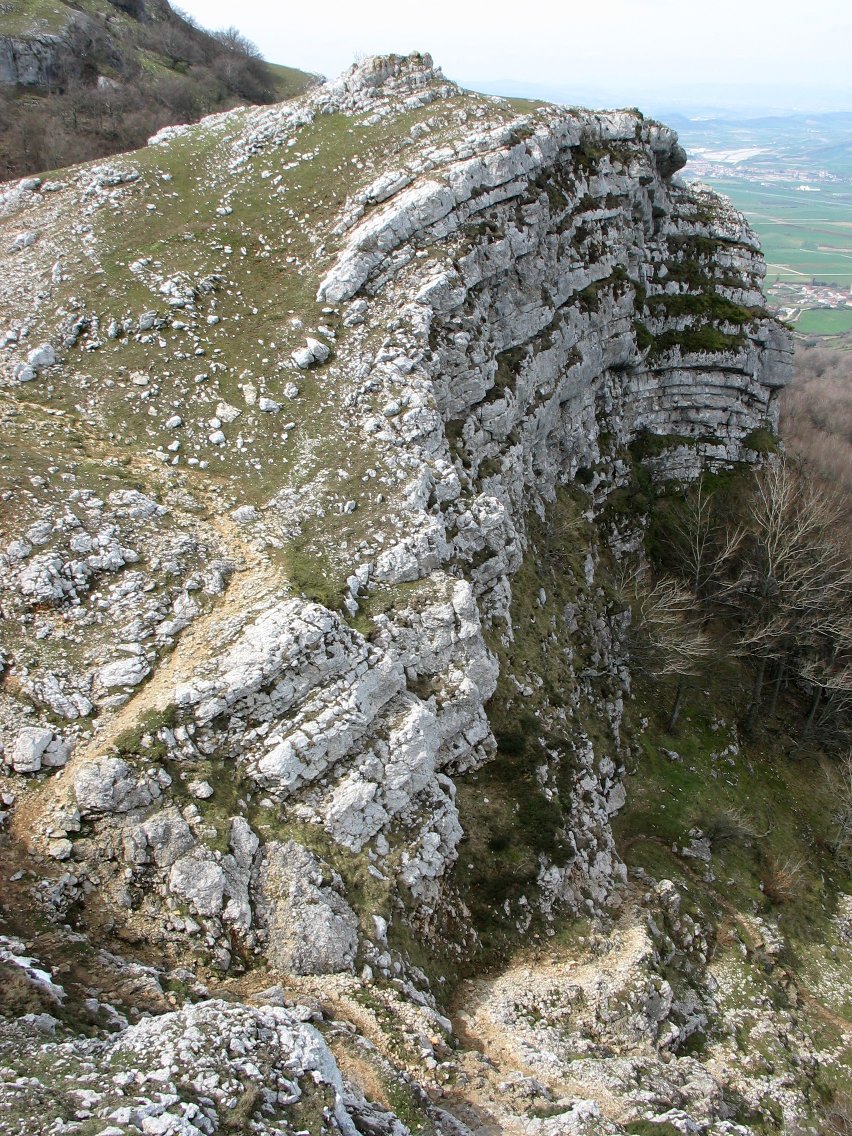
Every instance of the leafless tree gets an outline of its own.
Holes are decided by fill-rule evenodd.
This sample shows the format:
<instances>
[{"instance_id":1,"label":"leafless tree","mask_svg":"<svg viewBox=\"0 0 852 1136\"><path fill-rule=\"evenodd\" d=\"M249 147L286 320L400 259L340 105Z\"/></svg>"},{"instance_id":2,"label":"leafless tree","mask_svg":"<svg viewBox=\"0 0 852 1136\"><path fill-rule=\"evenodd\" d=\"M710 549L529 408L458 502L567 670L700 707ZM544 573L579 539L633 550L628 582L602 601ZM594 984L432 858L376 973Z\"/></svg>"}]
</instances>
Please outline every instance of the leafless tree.
<instances>
[{"instance_id":1,"label":"leafless tree","mask_svg":"<svg viewBox=\"0 0 852 1136\"><path fill-rule=\"evenodd\" d=\"M652 583L641 573L633 576L626 584L626 594L632 613L630 646L633 665L655 678L675 677L677 681L674 699L668 722L669 733L675 729L681 711L688 678L698 673L701 664L710 653L710 643L697 618L695 599L691 593L671 577L665 576Z\"/></svg>"},{"instance_id":2,"label":"leafless tree","mask_svg":"<svg viewBox=\"0 0 852 1136\"><path fill-rule=\"evenodd\" d=\"M822 663L830 677L843 671L852 589L852 563L845 541L836 539L842 511L840 501L794 463L780 457L758 472L743 524L743 534L738 544L735 574L725 583L726 595L737 604L741 621L740 651L755 660L755 677L745 727L754 727L762 705L764 684L769 664L776 666L776 684L772 705L789 666L812 685Z\"/></svg>"},{"instance_id":3,"label":"leafless tree","mask_svg":"<svg viewBox=\"0 0 852 1136\"><path fill-rule=\"evenodd\" d=\"M262 54L256 45L245 36L234 26L212 32L213 36L231 53L253 59L262 59Z\"/></svg>"},{"instance_id":4,"label":"leafless tree","mask_svg":"<svg viewBox=\"0 0 852 1136\"><path fill-rule=\"evenodd\" d=\"M781 432L789 452L803 459L827 485L841 488L846 494L846 523L852 522L852 352L805 345L796 348L794 379L781 395Z\"/></svg>"},{"instance_id":5,"label":"leafless tree","mask_svg":"<svg viewBox=\"0 0 852 1136\"><path fill-rule=\"evenodd\" d=\"M719 516L715 495L700 480L694 492L685 499L683 510L675 518L672 525L672 535L678 547L681 573L685 581L697 597L706 596L713 585L723 577L726 565L732 560L744 537L744 530L739 526L731 526L727 519Z\"/></svg>"}]
</instances>

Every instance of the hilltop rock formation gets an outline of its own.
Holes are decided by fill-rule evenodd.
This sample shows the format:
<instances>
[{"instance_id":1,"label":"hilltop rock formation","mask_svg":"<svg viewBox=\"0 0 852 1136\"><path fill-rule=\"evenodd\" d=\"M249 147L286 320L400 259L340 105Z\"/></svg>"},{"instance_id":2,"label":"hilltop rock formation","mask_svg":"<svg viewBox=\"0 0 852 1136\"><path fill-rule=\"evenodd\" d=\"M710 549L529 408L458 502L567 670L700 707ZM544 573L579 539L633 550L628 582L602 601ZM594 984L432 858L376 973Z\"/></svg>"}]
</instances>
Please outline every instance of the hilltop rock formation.
<instances>
[{"instance_id":1,"label":"hilltop rock formation","mask_svg":"<svg viewBox=\"0 0 852 1136\"><path fill-rule=\"evenodd\" d=\"M158 134L145 151L64 173L62 182L22 181L1 194L4 429L34 466L14 471L1 586L10 629L1 710L12 845L45 859L44 908L108 945L119 939L217 983L265 970L314 995L323 989L375 1023L401 1022L403 1060L439 1073L452 1028L415 945L468 965L483 949L471 907L488 901L514 936L570 913L635 912L610 823L625 801L622 717L630 682L624 638L630 618L606 582L612 560L640 557L641 518L618 518L609 507L636 474L638 444L647 476L661 483L760 460L755 435L776 428L776 395L790 373L789 334L762 309L763 259L746 221L718 196L677 180L685 157L674 132L631 111L588 112L465 95L422 56L368 60L294 104L229 114ZM691 1133L708 1084L661 1068L717 1011L703 934L665 887L653 892L630 978L642 995L624 1044L638 1047L653 1022L654 1100L630 1096L629 1117L682 1109L672 1124ZM317 1069L327 1131L404 1132L387 1112L354 1117L314 1035L282 1010L244 1011L212 1002L128 1030L108 1045L126 1053L228 1016L227 1030L308 1053L289 1084L251 1098L270 1123L305 1070ZM528 840L522 866L484 882L465 847L475 812L492 806L475 778L530 744L527 800L506 821ZM250 1067L222 1072L214 1104L184 1103L184 1127L91 1102L88 1112L124 1131L211 1131L230 1078L258 1080ZM619 1131L613 1108L603 1119L591 1096L580 1108L568 1101L523 1132ZM528 584L542 529L566 556L557 595ZM585 997L604 1077L608 1000ZM721 1104L701 1117L702 1131L741 1132Z\"/></svg>"}]
</instances>

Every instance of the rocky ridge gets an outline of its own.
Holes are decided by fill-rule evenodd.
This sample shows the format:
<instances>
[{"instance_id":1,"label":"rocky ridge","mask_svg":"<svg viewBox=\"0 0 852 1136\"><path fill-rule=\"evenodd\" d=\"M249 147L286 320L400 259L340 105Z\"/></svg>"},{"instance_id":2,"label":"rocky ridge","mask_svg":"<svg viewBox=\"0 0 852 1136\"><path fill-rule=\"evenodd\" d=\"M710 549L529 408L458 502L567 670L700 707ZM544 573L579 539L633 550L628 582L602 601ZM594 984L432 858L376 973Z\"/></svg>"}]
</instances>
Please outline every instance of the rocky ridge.
<instances>
[{"instance_id":1,"label":"rocky ridge","mask_svg":"<svg viewBox=\"0 0 852 1136\"><path fill-rule=\"evenodd\" d=\"M144 151L49 182L28 178L2 195L4 308L17 313L3 333L4 428L35 464L5 496L15 517L4 554L4 605L12 616L2 707L11 845L42 858L44 908L95 935L121 939L216 981L265 968L305 991L316 981L390 1037L403 1021L402 1067L426 1060L436 1086L453 1026L439 1011L440 992L401 944L412 933L466 961L480 950L462 869L466 801L498 748L492 699L499 681L535 707L542 758L533 792L560 817L552 848L535 852L533 873L499 905L516 933L566 912L625 907L625 871L615 851L609 818L624 804L622 714L630 682L623 639L627 620L605 586L611 556L637 556L637 526L598 524L612 496L631 482L630 444L645 441L651 476L670 480L760 458L756 435L776 425L774 397L789 372L789 339L762 309L762 262L753 234L725 201L677 182L684 158L673 132L632 112L595 113L508 103L462 93L423 56L369 60L293 105L230 114L160 133ZM543 676L521 666L529 630L517 617L525 565L537 555L533 529L569 517L570 598L534 594L531 605L564 662L564 699L542 698ZM678 1048L716 1011L703 959L681 998L652 978L660 953L647 946L636 965L650 969L644 1009L659 1028L654 1054ZM707 1086L675 1077L653 1099L658 1114L677 1097L692 1125L728 1132L725 1108L696 1113ZM123 1112L116 1131L215 1131L169 1103L154 1128ZM338 1083L323 1064L325 1126L351 1131ZM599 1126L601 1109L565 1105L553 1132ZM282 1047L302 1045L289 1018L275 1024L250 1011L250 1030L292 1030ZM675 954L700 954L701 932L675 933ZM606 1114L616 1126L649 1104L639 1099ZM185 1007L178 1031L203 1008Z\"/></svg>"}]
</instances>

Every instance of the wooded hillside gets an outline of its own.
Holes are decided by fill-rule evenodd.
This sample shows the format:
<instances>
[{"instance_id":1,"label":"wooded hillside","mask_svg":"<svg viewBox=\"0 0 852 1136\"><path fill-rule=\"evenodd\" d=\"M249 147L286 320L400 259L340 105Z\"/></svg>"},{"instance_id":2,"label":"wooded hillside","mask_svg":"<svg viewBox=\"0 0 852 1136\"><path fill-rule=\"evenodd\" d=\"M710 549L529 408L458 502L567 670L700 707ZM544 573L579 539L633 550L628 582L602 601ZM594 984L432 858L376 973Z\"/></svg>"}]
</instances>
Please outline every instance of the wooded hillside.
<instances>
[{"instance_id":1,"label":"wooded hillside","mask_svg":"<svg viewBox=\"0 0 852 1136\"><path fill-rule=\"evenodd\" d=\"M0 179L4 180L137 148L165 125L196 121L203 116L244 103L269 103L290 97L311 85L317 78L297 70L266 64L255 46L233 28L209 33L163 0L85 0L78 4L43 4L36 0L10 0L0 5Z\"/></svg>"}]
</instances>

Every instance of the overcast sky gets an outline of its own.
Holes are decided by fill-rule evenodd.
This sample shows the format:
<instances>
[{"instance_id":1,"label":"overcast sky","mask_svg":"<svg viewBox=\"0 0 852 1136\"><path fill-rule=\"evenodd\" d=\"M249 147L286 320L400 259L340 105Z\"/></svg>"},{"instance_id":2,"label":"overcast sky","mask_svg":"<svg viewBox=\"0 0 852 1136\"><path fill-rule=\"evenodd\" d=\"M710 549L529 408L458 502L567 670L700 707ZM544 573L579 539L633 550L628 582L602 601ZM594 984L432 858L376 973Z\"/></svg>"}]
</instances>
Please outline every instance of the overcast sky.
<instances>
[{"instance_id":1,"label":"overcast sky","mask_svg":"<svg viewBox=\"0 0 852 1136\"><path fill-rule=\"evenodd\" d=\"M577 0L550 2L428 0L412 3L401 0L325 0L321 3L282 4L277 0L177 0L177 4L209 29L235 25L259 47L267 59L333 77L352 63L356 55L417 50L430 51L447 76L469 86L503 81L540 87L542 97L596 96L620 106L649 101L670 106L705 99L731 105L751 101L756 105L811 109L852 109L852 2L848 0Z\"/></svg>"}]
</instances>

